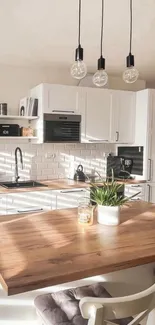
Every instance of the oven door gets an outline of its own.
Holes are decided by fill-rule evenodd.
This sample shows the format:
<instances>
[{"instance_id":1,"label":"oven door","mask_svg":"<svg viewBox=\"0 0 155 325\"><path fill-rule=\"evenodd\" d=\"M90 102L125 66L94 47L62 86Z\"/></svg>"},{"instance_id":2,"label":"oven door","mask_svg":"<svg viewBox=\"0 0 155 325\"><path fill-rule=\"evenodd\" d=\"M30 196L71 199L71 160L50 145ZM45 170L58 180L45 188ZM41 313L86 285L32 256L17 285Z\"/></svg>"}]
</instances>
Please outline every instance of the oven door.
<instances>
[{"instance_id":1,"label":"oven door","mask_svg":"<svg viewBox=\"0 0 155 325\"><path fill-rule=\"evenodd\" d=\"M49 114L44 114L44 141L45 143L58 142L66 142L64 143L71 142L76 143L81 141L81 116L79 115L64 115L55 114L57 115Z\"/></svg>"}]
</instances>

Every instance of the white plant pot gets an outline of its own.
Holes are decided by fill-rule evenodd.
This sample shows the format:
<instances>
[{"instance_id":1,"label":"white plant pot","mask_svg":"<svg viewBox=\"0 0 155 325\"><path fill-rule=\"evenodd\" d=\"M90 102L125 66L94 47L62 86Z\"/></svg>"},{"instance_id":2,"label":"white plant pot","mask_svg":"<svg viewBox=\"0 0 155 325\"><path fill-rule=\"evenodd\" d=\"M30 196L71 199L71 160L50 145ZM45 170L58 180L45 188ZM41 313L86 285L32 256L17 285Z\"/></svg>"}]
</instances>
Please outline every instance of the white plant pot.
<instances>
[{"instance_id":1,"label":"white plant pot","mask_svg":"<svg viewBox=\"0 0 155 325\"><path fill-rule=\"evenodd\" d=\"M97 210L97 220L99 224L108 225L114 226L120 224L120 207L118 206L106 206L98 205Z\"/></svg>"}]
</instances>

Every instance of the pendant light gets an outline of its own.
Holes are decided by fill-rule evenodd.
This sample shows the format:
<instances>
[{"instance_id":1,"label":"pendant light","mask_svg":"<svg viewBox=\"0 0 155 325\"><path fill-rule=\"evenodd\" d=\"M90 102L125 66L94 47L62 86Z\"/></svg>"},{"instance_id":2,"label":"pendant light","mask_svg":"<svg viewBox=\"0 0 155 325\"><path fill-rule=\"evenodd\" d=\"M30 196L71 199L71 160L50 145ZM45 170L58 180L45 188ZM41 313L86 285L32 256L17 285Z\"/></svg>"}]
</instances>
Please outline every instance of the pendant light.
<instances>
[{"instance_id":1,"label":"pendant light","mask_svg":"<svg viewBox=\"0 0 155 325\"><path fill-rule=\"evenodd\" d=\"M98 60L98 69L96 73L94 74L93 79L93 83L98 87L102 87L106 85L108 81L108 76L105 70L105 58L103 58L103 29L104 11L104 0L102 0L102 6L101 23L101 41L100 45L101 55L99 59Z\"/></svg>"},{"instance_id":2,"label":"pendant light","mask_svg":"<svg viewBox=\"0 0 155 325\"><path fill-rule=\"evenodd\" d=\"M71 69L71 76L76 79L82 79L86 76L87 72L87 68L83 60L83 52L84 52L82 47L81 46L81 0L79 0L79 20L78 37L78 48L76 48L75 55L75 61L72 66Z\"/></svg>"},{"instance_id":3,"label":"pendant light","mask_svg":"<svg viewBox=\"0 0 155 325\"><path fill-rule=\"evenodd\" d=\"M136 82L139 76L139 72L138 71L134 66L134 55L132 55L132 17L133 13L132 4L132 0L130 0L130 39L129 54L126 59L126 65L127 67L123 74L123 80L127 83L132 83Z\"/></svg>"}]
</instances>

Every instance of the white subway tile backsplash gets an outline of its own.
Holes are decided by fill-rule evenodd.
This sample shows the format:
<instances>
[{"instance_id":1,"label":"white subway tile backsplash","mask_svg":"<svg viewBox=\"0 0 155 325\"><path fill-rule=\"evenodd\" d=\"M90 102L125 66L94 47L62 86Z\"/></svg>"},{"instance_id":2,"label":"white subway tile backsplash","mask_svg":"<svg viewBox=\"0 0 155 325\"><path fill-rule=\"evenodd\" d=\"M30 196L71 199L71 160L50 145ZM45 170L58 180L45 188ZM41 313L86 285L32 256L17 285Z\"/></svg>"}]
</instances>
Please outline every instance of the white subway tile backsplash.
<instances>
[{"instance_id":1,"label":"white subway tile backsplash","mask_svg":"<svg viewBox=\"0 0 155 325\"><path fill-rule=\"evenodd\" d=\"M55 169L58 168L59 164L58 162L48 162L47 166L48 170L49 168L53 169L51 168Z\"/></svg>"},{"instance_id":2,"label":"white subway tile backsplash","mask_svg":"<svg viewBox=\"0 0 155 325\"><path fill-rule=\"evenodd\" d=\"M76 157L80 157L81 155L81 150L77 149L78 150L73 149L75 150L70 150L69 153L69 155Z\"/></svg>"},{"instance_id":3,"label":"white subway tile backsplash","mask_svg":"<svg viewBox=\"0 0 155 325\"><path fill-rule=\"evenodd\" d=\"M48 179L54 179L66 177L73 175L79 163L84 166L84 171L90 173L94 170L98 171L104 176L106 172L106 160L107 154L111 152L115 152L115 145L111 144L48 144L36 145L29 143L17 142L15 143L0 144L0 180L7 180L14 179L15 165L15 161L14 152L16 147L19 146L23 152L24 170L19 169L19 174L22 179L39 179L43 180ZM20 160L19 165L20 167Z\"/></svg>"},{"instance_id":4,"label":"white subway tile backsplash","mask_svg":"<svg viewBox=\"0 0 155 325\"><path fill-rule=\"evenodd\" d=\"M37 170L44 170L48 169L48 164L46 163L37 163L36 166Z\"/></svg>"}]
</instances>

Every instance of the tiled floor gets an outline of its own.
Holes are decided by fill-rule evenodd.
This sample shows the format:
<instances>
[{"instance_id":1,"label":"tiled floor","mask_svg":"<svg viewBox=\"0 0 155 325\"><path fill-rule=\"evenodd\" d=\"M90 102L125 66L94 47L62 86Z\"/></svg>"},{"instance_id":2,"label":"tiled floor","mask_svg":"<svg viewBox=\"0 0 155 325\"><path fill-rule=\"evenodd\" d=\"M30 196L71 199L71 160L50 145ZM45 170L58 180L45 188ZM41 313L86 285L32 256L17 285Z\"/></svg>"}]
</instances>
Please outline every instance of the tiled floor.
<instances>
[{"instance_id":1,"label":"tiled floor","mask_svg":"<svg viewBox=\"0 0 155 325\"><path fill-rule=\"evenodd\" d=\"M18 295L12 296L7 297L1 286L0 289L0 325L40 325L40 324L37 318L33 302L34 302L34 299L37 295L53 291L63 290L67 288L77 286L90 284L97 281L104 281L106 287L112 295L121 295L133 293L136 287L138 287L138 291L150 286L153 281L153 272L154 264L150 265L139 267L141 268L135 268L128 270L116 272L107 275L85 279L78 281L66 284L44 289L39 290ZM128 283L130 292L126 290L124 284L121 287L119 283L119 291L118 288L118 282ZM155 325L154 321L150 321L149 325ZM112 284L112 287L109 283L114 281L116 285ZM141 288L141 284L143 284L143 288Z\"/></svg>"}]
</instances>

